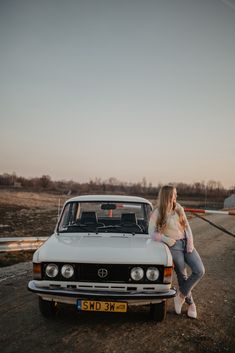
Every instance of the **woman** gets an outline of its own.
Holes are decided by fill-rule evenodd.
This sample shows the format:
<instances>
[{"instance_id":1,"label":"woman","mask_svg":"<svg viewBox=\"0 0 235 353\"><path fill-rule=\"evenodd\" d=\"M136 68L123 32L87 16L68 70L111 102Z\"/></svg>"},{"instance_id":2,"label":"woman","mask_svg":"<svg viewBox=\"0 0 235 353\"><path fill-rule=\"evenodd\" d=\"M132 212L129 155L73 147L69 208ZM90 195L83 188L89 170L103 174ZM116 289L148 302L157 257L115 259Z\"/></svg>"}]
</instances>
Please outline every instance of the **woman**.
<instances>
[{"instance_id":1,"label":"woman","mask_svg":"<svg viewBox=\"0 0 235 353\"><path fill-rule=\"evenodd\" d=\"M192 318L196 318L197 316L196 306L192 296L191 291L204 275L205 271L202 261L198 253L194 247L193 241L193 237L191 229L182 206L176 202L177 194L176 188L170 185L166 185L161 188L159 193L158 208L154 210L150 218L149 227L149 233L152 239L156 241L162 241L168 245L172 255L174 266L178 279L179 289L174 299L175 309L176 313L180 315L182 306L185 301L188 305L187 315ZM192 272L189 278L187 275L186 264L190 267Z\"/></svg>"}]
</instances>

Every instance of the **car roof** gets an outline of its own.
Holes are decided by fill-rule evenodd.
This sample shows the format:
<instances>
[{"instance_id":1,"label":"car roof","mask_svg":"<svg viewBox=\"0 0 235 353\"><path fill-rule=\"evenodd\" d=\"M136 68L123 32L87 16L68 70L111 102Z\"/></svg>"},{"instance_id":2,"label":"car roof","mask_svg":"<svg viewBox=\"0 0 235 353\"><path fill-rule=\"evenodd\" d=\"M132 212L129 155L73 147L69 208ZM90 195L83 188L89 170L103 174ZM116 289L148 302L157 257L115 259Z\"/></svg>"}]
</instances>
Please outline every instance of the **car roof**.
<instances>
[{"instance_id":1,"label":"car roof","mask_svg":"<svg viewBox=\"0 0 235 353\"><path fill-rule=\"evenodd\" d=\"M151 202L144 198L135 196L115 195L84 195L80 196L74 197L66 201L66 203L69 202L79 202L98 201L104 202L102 201L123 202L129 202L146 203L150 205L152 205Z\"/></svg>"}]
</instances>

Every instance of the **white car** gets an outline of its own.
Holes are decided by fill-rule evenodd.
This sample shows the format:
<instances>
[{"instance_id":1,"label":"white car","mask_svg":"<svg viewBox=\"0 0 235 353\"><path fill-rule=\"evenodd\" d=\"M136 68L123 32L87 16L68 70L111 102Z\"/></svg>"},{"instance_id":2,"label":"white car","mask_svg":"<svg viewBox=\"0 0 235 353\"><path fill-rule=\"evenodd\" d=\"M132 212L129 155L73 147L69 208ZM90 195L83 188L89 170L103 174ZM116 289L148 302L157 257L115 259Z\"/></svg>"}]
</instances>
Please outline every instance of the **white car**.
<instances>
[{"instance_id":1,"label":"white car","mask_svg":"<svg viewBox=\"0 0 235 353\"><path fill-rule=\"evenodd\" d=\"M148 222L152 207L151 203L144 198L129 196L101 195L91 195L71 198L65 203L53 235L33 254L33 279L28 284L28 289L39 296L39 308L44 317L54 317L57 311L59 302L76 306L77 310L84 311L127 312L130 305L150 305L150 315L156 321L162 321L166 315L166 300L175 296L175 291L172 287L173 264L171 255L167 246L163 243L152 241L148 233Z\"/></svg>"}]
</instances>

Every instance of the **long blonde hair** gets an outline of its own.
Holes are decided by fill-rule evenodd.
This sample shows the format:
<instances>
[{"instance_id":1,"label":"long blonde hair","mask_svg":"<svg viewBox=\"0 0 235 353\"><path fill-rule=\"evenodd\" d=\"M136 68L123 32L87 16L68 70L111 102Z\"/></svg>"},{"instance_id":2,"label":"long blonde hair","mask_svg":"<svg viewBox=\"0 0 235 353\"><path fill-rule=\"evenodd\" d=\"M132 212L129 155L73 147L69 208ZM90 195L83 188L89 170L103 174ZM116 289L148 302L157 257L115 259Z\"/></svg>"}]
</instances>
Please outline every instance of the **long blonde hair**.
<instances>
[{"instance_id":1,"label":"long blonde hair","mask_svg":"<svg viewBox=\"0 0 235 353\"><path fill-rule=\"evenodd\" d=\"M172 202L173 193L175 189L175 187L171 185L166 185L162 186L159 192L158 199L158 216L156 224L156 230L159 232L163 232L165 227L166 227L167 218L167 214L169 207L169 206ZM179 218L179 222L183 229L185 230L186 226L186 221L184 216L180 209L176 203L171 204L173 210L178 214Z\"/></svg>"}]
</instances>

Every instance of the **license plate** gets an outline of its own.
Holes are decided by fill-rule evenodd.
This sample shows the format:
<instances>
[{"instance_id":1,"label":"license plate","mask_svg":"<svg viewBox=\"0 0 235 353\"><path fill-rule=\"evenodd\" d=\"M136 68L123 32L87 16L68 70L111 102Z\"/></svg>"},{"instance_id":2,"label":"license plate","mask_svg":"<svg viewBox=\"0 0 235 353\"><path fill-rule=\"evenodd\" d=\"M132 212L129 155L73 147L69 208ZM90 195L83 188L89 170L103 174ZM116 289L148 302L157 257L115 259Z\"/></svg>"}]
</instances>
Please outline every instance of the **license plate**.
<instances>
[{"instance_id":1,"label":"license plate","mask_svg":"<svg viewBox=\"0 0 235 353\"><path fill-rule=\"evenodd\" d=\"M78 300L77 303L77 309L83 311L93 311L112 312L127 312L127 303L125 302L118 302L100 301L80 300Z\"/></svg>"}]
</instances>

